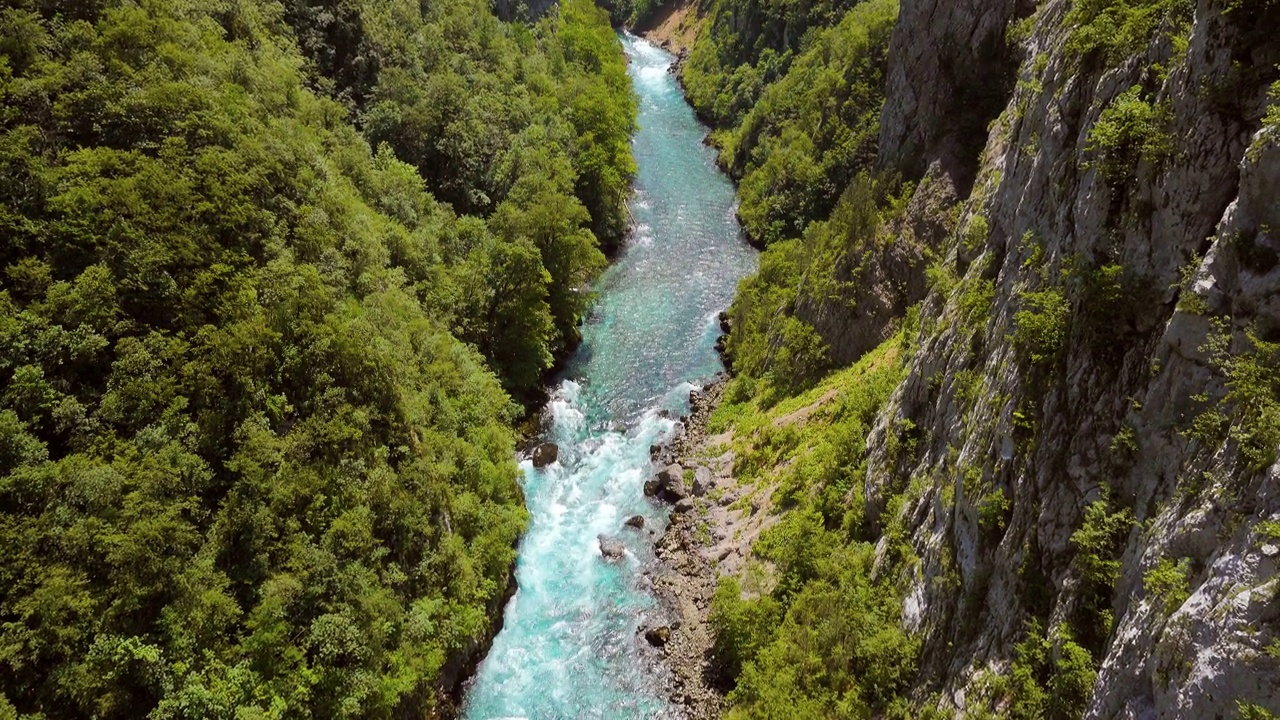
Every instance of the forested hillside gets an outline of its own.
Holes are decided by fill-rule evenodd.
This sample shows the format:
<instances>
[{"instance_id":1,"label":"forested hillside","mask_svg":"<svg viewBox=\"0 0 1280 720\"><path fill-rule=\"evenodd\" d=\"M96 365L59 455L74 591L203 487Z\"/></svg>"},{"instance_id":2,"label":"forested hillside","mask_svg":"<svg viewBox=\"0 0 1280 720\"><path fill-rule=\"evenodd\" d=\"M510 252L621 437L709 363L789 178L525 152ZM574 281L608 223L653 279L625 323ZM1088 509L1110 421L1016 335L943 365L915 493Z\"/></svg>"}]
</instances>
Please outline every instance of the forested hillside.
<instances>
[{"instance_id":1,"label":"forested hillside","mask_svg":"<svg viewBox=\"0 0 1280 720\"><path fill-rule=\"evenodd\" d=\"M706 558L724 574L709 613L715 658L733 718L1275 718L1280 711L1280 310L1280 81L1280 43L1265 30L1280 22L1280 6L1269 0L1194 3L1160 0L926 0L847 3L704 0L692 4L700 32L680 70L684 84L739 188L743 229L767 249L733 305L727 351L736 373L707 427L708 444L682 460L700 478L732 465L711 484L727 495L695 506L691 537L710 538Z\"/></svg>"},{"instance_id":2,"label":"forested hillside","mask_svg":"<svg viewBox=\"0 0 1280 720\"><path fill-rule=\"evenodd\" d=\"M622 238L635 106L608 17L586 0L568 0L534 24L500 22L482 0L440 3L343 1L15 0L0 13L0 555L0 717L192 718L419 717L441 710L461 672L487 638L509 585L515 542L525 522L510 429L554 358L574 343L589 280Z\"/></svg>"}]
</instances>

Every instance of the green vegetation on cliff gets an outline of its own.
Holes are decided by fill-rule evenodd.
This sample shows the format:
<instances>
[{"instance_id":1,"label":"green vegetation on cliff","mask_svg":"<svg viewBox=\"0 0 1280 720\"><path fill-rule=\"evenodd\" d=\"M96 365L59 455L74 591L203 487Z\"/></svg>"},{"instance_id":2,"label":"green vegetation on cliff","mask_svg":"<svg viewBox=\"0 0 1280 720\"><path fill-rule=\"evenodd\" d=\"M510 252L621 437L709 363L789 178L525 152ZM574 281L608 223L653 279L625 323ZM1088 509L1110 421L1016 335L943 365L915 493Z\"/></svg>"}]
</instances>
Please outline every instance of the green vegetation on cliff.
<instances>
[{"instance_id":1,"label":"green vegetation on cliff","mask_svg":"<svg viewBox=\"0 0 1280 720\"><path fill-rule=\"evenodd\" d=\"M67 2L10 2L0 22L0 483L0 716L67 717L388 717L428 713L485 636L507 588L515 541L524 524L510 425L521 412L508 393L530 393L556 353L571 343L586 297L578 291L621 235L635 106L606 16L585 0L570 0L535 26L502 24L480 0L440 3L106 0Z\"/></svg>"}]
</instances>

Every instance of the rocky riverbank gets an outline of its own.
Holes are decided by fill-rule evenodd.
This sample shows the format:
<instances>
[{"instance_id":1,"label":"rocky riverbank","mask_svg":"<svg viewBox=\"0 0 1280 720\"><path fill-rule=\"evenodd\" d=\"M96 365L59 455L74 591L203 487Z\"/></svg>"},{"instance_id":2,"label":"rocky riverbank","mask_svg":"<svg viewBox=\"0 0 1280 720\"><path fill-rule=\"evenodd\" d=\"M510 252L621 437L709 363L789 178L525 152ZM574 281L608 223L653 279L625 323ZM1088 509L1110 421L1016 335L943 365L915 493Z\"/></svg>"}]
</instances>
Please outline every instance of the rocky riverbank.
<instances>
[{"instance_id":1,"label":"rocky riverbank","mask_svg":"<svg viewBox=\"0 0 1280 720\"><path fill-rule=\"evenodd\" d=\"M671 699L684 707L689 718L719 718L724 706L724 690L713 649L708 614L720 573L737 573L749 555L751 544L774 518L758 511L769 503L768 494L739 487L733 476L734 453L732 434L710 435L707 421L723 396L727 379L721 377L691 396L691 413L684 421L684 432L667 446L654 448L654 465L661 469L649 487L656 500L674 503L671 521L655 545L656 566L649 571L663 613L640 630L648 642L661 650L672 677Z\"/></svg>"},{"instance_id":2,"label":"rocky riverbank","mask_svg":"<svg viewBox=\"0 0 1280 720\"><path fill-rule=\"evenodd\" d=\"M683 59L696 39L701 19L694 3L689 0L676 0L661 7L650 17L633 27L632 31Z\"/></svg>"},{"instance_id":3,"label":"rocky riverbank","mask_svg":"<svg viewBox=\"0 0 1280 720\"><path fill-rule=\"evenodd\" d=\"M716 670L707 618L717 579L716 569L705 554L700 532L708 501L708 479L725 483L732 479L711 476L708 468L697 462L707 444L706 427L709 416L723 394L725 380L719 379L691 396L691 414L684 420L685 431L668 446L658 449L653 461L670 478L674 466L681 485L675 492L686 496L675 504L670 523L656 543L655 552L659 564L651 570L653 586L664 611L662 621L644 630L646 639L661 650L672 675L671 700L685 707L689 718L717 718L721 714L723 695L715 686ZM684 478L691 475L691 487L685 487Z\"/></svg>"}]
</instances>

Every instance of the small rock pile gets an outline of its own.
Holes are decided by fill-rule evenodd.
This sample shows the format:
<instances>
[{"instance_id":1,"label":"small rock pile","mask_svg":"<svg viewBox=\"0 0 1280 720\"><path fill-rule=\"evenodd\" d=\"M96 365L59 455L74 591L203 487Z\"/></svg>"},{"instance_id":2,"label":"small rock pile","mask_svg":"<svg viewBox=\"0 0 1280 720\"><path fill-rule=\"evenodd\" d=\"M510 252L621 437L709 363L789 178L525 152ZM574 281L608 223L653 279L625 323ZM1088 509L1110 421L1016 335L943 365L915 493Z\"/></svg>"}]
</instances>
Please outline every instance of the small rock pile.
<instances>
[{"instance_id":1,"label":"small rock pile","mask_svg":"<svg viewBox=\"0 0 1280 720\"><path fill-rule=\"evenodd\" d=\"M656 544L655 553L659 563L652 573L652 584L663 612L639 631L648 644L660 649L671 672L670 700L683 706L687 717L697 720L719 718L724 707L722 693L714 687L717 670L711 651L711 635L706 622L716 581L716 572L703 553L697 536L699 512L705 512L710 499L706 497L718 482L714 473L694 460L695 451L705 442L707 421L723 392L725 380L722 376L701 391L691 394L691 414L682 420L682 430L670 444L651 447L651 457L661 469L645 486L645 495L673 506L671 522Z\"/></svg>"}]
</instances>

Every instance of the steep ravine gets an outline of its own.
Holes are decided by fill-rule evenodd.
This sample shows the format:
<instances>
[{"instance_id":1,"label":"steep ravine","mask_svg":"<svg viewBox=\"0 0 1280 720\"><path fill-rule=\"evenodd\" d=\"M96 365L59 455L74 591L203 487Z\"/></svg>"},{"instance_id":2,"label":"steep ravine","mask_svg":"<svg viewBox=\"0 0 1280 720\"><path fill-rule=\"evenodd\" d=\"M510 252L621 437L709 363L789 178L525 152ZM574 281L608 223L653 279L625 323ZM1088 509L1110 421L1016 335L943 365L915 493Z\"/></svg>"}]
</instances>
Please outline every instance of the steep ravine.
<instances>
[{"instance_id":1,"label":"steep ravine","mask_svg":"<svg viewBox=\"0 0 1280 720\"><path fill-rule=\"evenodd\" d=\"M1277 78L1280 44L1265 29L1280 24L1280 6L1270 2L1169 4L1153 10L1150 26L1107 30L1067 0L1041 2L911 0L901 5L890 48L876 172L897 171L917 185L864 262L861 282L793 309L817 329L838 365L850 364L890 337L916 302L904 372L866 437L866 476L845 501L859 504L877 551L877 578L900 591L901 624L920 644L914 676L902 694L915 710L970 717L1021 717L1011 669L1031 656L1029 640L1044 639L1049 655L1037 669L1047 687L1075 647L1088 654L1079 706L1053 710L1066 718L1231 718L1280 713L1280 352L1280 140L1269 90ZM763 516L787 517L786 506L764 502ZM782 464L766 473L766 487L787 477ZM914 562L891 561L904 538ZM713 521L703 537L708 545L725 526ZM721 566L720 576L739 575L740 566Z\"/></svg>"}]
</instances>

